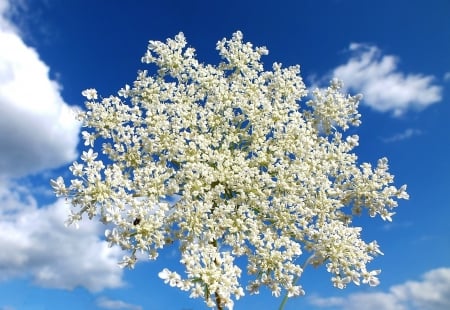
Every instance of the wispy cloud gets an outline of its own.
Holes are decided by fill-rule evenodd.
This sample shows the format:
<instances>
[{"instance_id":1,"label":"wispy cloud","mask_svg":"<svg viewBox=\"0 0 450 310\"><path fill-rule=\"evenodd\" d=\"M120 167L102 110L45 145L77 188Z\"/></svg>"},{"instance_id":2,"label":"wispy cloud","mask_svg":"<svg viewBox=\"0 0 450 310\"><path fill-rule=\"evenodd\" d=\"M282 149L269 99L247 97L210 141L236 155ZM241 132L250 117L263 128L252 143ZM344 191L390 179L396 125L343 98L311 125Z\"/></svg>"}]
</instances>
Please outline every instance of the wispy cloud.
<instances>
[{"instance_id":1,"label":"wispy cloud","mask_svg":"<svg viewBox=\"0 0 450 310\"><path fill-rule=\"evenodd\" d=\"M385 223L381 228L382 230L387 231L391 231L395 229L405 229L410 227L414 225L414 223L410 221L404 221L402 222L397 221L393 222Z\"/></svg>"},{"instance_id":2,"label":"wispy cloud","mask_svg":"<svg viewBox=\"0 0 450 310\"><path fill-rule=\"evenodd\" d=\"M343 80L347 88L360 93L364 95L363 103L380 112L392 112L397 116L401 115L410 109L421 110L432 104L440 101L442 97L442 87L434 84L435 77L429 75L401 72L398 67L399 58L393 55L383 55L381 50L377 46L357 43L352 43L349 47L349 51L351 56L347 63L337 67L332 72L333 76Z\"/></svg>"},{"instance_id":3,"label":"wispy cloud","mask_svg":"<svg viewBox=\"0 0 450 310\"><path fill-rule=\"evenodd\" d=\"M396 285L391 287L388 292L358 293L351 294L346 297L325 297L313 296L309 298L309 302L318 307L338 309L347 310L358 310L362 308L362 304L365 310L410 310L414 309L429 310L445 310L450 309L450 268L438 268L430 271L424 274L419 281L408 281L402 284Z\"/></svg>"},{"instance_id":4,"label":"wispy cloud","mask_svg":"<svg viewBox=\"0 0 450 310\"><path fill-rule=\"evenodd\" d=\"M49 68L40 58L36 50L26 45L15 26L7 18L8 12L12 9L8 1L0 0L0 64L0 147L2 151L0 157L0 177L18 177L49 168L57 167L68 162L76 157L76 147L79 140L80 123L75 120L73 110L64 100L61 95L61 86L49 77Z\"/></svg>"},{"instance_id":5,"label":"wispy cloud","mask_svg":"<svg viewBox=\"0 0 450 310\"><path fill-rule=\"evenodd\" d=\"M130 304L120 300L115 300L104 297L100 297L96 302L98 307L99 307L103 309L126 310L142 310L142 307L137 305Z\"/></svg>"},{"instance_id":6,"label":"wispy cloud","mask_svg":"<svg viewBox=\"0 0 450 310\"><path fill-rule=\"evenodd\" d=\"M449 81L450 79L450 72L446 72L444 75L444 79L445 81Z\"/></svg>"},{"instance_id":7,"label":"wispy cloud","mask_svg":"<svg viewBox=\"0 0 450 310\"><path fill-rule=\"evenodd\" d=\"M392 136L385 138L383 138L383 142L387 142L387 143L391 142L395 142L403 140L408 139L414 136L421 135L423 131L416 129L409 128L404 131L400 133L395 134Z\"/></svg>"},{"instance_id":8,"label":"wispy cloud","mask_svg":"<svg viewBox=\"0 0 450 310\"><path fill-rule=\"evenodd\" d=\"M9 18L11 14L14 10L15 8L11 4L9 0L0 0L0 30L3 31L12 31L16 32L17 28L9 21Z\"/></svg>"}]
</instances>

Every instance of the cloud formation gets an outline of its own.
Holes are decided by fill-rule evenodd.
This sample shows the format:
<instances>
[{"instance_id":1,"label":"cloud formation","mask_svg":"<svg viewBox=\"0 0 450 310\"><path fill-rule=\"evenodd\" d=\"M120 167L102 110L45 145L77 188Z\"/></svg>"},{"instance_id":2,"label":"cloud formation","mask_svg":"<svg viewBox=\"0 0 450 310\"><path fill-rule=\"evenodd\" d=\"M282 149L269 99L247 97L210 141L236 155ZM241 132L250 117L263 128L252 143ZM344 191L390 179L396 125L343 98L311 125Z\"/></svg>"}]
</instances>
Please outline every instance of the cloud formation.
<instances>
[{"instance_id":1,"label":"cloud formation","mask_svg":"<svg viewBox=\"0 0 450 310\"><path fill-rule=\"evenodd\" d=\"M118 248L109 248L106 242L100 239L99 236L103 227L99 222L87 221L81 223L79 229L64 226L69 207L62 199L50 205L39 208L34 198L28 193L26 189L17 184L2 184L0 191L0 246L0 281L6 281L14 278L25 277L30 277L36 285L43 287L65 289L73 289L77 287L84 287L93 292L97 292L106 288L116 288L123 285L122 278L123 270L117 265L124 253Z\"/></svg>"},{"instance_id":2,"label":"cloud formation","mask_svg":"<svg viewBox=\"0 0 450 310\"><path fill-rule=\"evenodd\" d=\"M414 136L421 135L422 133L423 132L417 129L407 128L406 130L400 133L398 133L392 136L383 139L384 142L395 142L403 140L408 139Z\"/></svg>"},{"instance_id":3,"label":"cloud formation","mask_svg":"<svg viewBox=\"0 0 450 310\"><path fill-rule=\"evenodd\" d=\"M100 297L96 302L97 306L103 309L124 310L142 310L142 307L136 305L130 304L120 300L115 300L104 297Z\"/></svg>"},{"instance_id":4,"label":"cloud formation","mask_svg":"<svg viewBox=\"0 0 450 310\"><path fill-rule=\"evenodd\" d=\"M49 77L49 68L40 58L36 50L26 45L19 35L14 25L11 24L5 16L11 8L8 1L0 0L0 64L0 147L2 151L0 155L0 178L19 177L46 169L60 166L74 159L77 154L76 148L79 140L80 123L75 120L72 108L65 102L60 93L62 87Z\"/></svg>"},{"instance_id":5,"label":"cloud formation","mask_svg":"<svg viewBox=\"0 0 450 310\"><path fill-rule=\"evenodd\" d=\"M416 74L409 74L402 72L398 69L398 57L391 55L383 55L380 49L376 46L356 43L352 43L349 47L352 56L347 63L337 67L333 70L332 75L344 81L345 86L353 91L359 92L364 95L363 103L380 112L393 112L394 115L399 116L411 109L416 110L421 110L432 104L440 101L442 97L442 87L433 84L434 77L430 75Z\"/></svg>"},{"instance_id":6,"label":"cloud formation","mask_svg":"<svg viewBox=\"0 0 450 310\"><path fill-rule=\"evenodd\" d=\"M386 310L445 310L450 309L450 268L436 268L424 274L419 281L408 281L402 284L396 285L391 287L388 292L360 293L350 294L347 298L335 297L326 298L315 296L309 298L309 302L318 307L329 308L347 310L360 310L363 304L365 310L377 310L381 309Z\"/></svg>"},{"instance_id":7,"label":"cloud formation","mask_svg":"<svg viewBox=\"0 0 450 310\"><path fill-rule=\"evenodd\" d=\"M444 79L445 81L449 81L450 79L450 72L446 72L444 75Z\"/></svg>"},{"instance_id":8,"label":"cloud formation","mask_svg":"<svg viewBox=\"0 0 450 310\"><path fill-rule=\"evenodd\" d=\"M11 180L16 177L26 176L32 173L63 165L76 158L79 135L80 123L76 121L74 111L63 99L60 93L62 87L49 77L49 68L40 58L37 52L23 41L16 26L10 22L6 16L16 8L10 5L23 5L22 1L11 2L0 0L0 72L0 245L0 282L16 278L29 278L38 286L51 288L68 289L83 287L94 292L109 288L117 288L124 284L122 279L123 271L117 264L124 253L118 248L109 248L107 244L101 237L103 229L100 223L92 221L83 222L78 230L64 227L64 223L68 215L68 205L61 199L50 205L41 206L28 188Z\"/></svg>"}]
</instances>

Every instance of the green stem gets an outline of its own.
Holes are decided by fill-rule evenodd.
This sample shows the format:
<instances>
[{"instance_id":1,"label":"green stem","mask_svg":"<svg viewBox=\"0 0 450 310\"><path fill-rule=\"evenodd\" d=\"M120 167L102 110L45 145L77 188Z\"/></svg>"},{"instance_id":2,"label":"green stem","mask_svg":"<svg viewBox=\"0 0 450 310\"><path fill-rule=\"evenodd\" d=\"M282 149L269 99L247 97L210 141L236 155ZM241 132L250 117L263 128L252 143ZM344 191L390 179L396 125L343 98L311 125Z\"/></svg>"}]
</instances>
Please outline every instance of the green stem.
<instances>
[{"instance_id":1,"label":"green stem","mask_svg":"<svg viewBox=\"0 0 450 310\"><path fill-rule=\"evenodd\" d=\"M278 309L279 310L283 310L287 301L289 297L288 298L288 293L286 292L280 305ZM311 261L314 257L314 254L312 254L305 262L302 267L302 272ZM298 280L300 276L298 274L293 280L293 285L295 285Z\"/></svg>"},{"instance_id":2,"label":"green stem","mask_svg":"<svg viewBox=\"0 0 450 310\"><path fill-rule=\"evenodd\" d=\"M284 296L282 301L279 307L279 310L283 310L286 303L287 303L289 296L288 298L288 294L287 292ZM294 284L298 281L299 277L300 276L296 276L293 281Z\"/></svg>"},{"instance_id":3,"label":"green stem","mask_svg":"<svg viewBox=\"0 0 450 310\"><path fill-rule=\"evenodd\" d=\"M218 310L223 310L223 308L222 306L223 302L221 297L217 289L215 293L215 298L217 309ZM212 244L214 247L218 249L218 243L216 239L215 238L212 242ZM214 262L216 266L219 266L219 264L217 260L215 258Z\"/></svg>"}]
</instances>

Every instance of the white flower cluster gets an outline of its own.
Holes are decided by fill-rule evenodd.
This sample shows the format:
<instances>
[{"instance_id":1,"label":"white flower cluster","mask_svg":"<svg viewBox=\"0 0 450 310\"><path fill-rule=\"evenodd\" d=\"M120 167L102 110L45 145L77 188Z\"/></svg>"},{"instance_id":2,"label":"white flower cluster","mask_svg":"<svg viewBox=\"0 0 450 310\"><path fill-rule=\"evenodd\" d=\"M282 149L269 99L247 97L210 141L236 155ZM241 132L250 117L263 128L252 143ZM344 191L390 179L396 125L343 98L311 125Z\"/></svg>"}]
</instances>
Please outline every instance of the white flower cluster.
<instances>
[{"instance_id":1,"label":"white flower cluster","mask_svg":"<svg viewBox=\"0 0 450 310\"><path fill-rule=\"evenodd\" d=\"M203 298L209 307L232 308L234 300L244 295L244 286L240 283L241 271L234 258L245 257L247 264L247 272L254 277L245 289L251 293L258 293L261 286L266 286L278 297L284 289L290 297L304 294L302 287L296 283L303 271L302 261L316 265L325 264L336 287L343 288L348 282L378 284L377 271L368 271L365 266L376 255L381 253L376 242L365 243L360 236L361 228L351 226L353 216L361 214L365 208L370 215L390 220L398 198L408 198L405 185L398 189L391 185L394 177L388 173L387 159L380 159L376 168L366 163L357 166L357 157L352 151L358 144L358 135L344 136L345 130L360 123L357 107L360 97L341 94L341 82L333 80L327 90L313 90L310 101L301 103L307 92L297 66L285 68L277 62L270 71L265 71L259 58L269 51L242 42L242 33L236 32L229 41L224 39L216 44L223 61L216 66L201 64L195 59L195 50L187 47L182 32L165 43L151 41L142 62L156 64L158 72L152 75L145 71L139 72L137 79L132 86L127 85L115 96L97 99L96 89L84 90L87 110L78 115L88 129L82 133L88 150L70 168L74 177L67 186L61 177L52 181L56 194L68 198L75 209L67 222L76 223L86 213L90 219L97 217L113 228L105 233L110 245L118 245L131 253L122 262L124 266L134 267L137 252L147 253L151 259L156 259L159 250L167 246L178 246L185 269L184 276L165 268L159 275L166 283L190 292L190 296ZM179 196L177 203L168 204L164 198ZM100 144L102 156L91 149Z\"/></svg>"}]
</instances>

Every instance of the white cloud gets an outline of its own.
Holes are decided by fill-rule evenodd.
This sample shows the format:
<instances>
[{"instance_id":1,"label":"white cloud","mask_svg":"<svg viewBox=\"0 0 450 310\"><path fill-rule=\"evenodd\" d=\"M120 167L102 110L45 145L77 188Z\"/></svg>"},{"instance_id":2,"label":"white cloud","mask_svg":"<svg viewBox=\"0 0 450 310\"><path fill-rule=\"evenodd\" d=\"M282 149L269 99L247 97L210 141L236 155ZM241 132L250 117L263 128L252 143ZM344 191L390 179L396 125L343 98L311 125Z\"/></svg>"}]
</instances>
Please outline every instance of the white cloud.
<instances>
[{"instance_id":1,"label":"white cloud","mask_svg":"<svg viewBox=\"0 0 450 310\"><path fill-rule=\"evenodd\" d=\"M424 274L422 281L409 281L401 285L398 285L391 288L391 293L399 299L404 301L411 300L414 305L419 309L428 310L443 310L450 309L450 268L438 268L430 271Z\"/></svg>"},{"instance_id":2,"label":"white cloud","mask_svg":"<svg viewBox=\"0 0 450 310\"><path fill-rule=\"evenodd\" d=\"M445 81L449 81L450 79L450 72L446 72L444 75L444 79Z\"/></svg>"},{"instance_id":3,"label":"white cloud","mask_svg":"<svg viewBox=\"0 0 450 310\"><path fill-rule=\"evenodd\" d=\"M49 68L40 58L36 51L24 43L17 28L7 17L14 13L18 5L25 5L21 0L10 1L0 0L0 189L0 281L7 281L16 278L29 278L38 286L51 288L70 289L77 287L84 287L93 292L108 288L117 288L124 284L122 279L123 271L117 264L123 254L119 248L109 248L107 244L100 236L104 230L100 223L92 221L82 222L78 230L64 226L69 206L61 199L50 205L41 207L27 187L11 181L13 177L19 177L66 164L77 156L76 148L79 140L80 125L75 119L71 108L60 95L61 85L49 78Z\"/></svg>"},{"instance_id":4,"label":"white cloud","mask_svg":"<svg viewBox=\"0 0 450 310\"><path fill-rule=\"evenodd\" d=\"M397 300L393 297L386 293L374 293L368 294L360 293L358 294L353 294L346 298L332 297L328 298L324 298L316 296L309 297L309 302L315 306L320 307L347 310L358 310L362 309L362 305L364 305L363 310L408 310L403 305L399 304Z\"/></svg>"},{"instance_id":5,"label":"white cloud","mask_svg":"<svg viewBox=\"0 0 450 310\"><path fill-rule=\"evenodd\" d=\"M383 139L384 142L395 142L411 138L412 137L417 135L421 135L422 133L420 130L416 129L409 128L404 131L400 133L398 133L390 137L386 138Z\"/></svg>"},{"instance_id":6,"label":"white cloud","mask_svg":"<svg viewBox=\"0 0 450 310\"><path fill-rule=\"evenodd\" d=\"M92 221L85 221L81 224L79 229L64 226L69 206L62 199L53 204L39 209L36 202L26 189L17 184L3 184L0 189L0 282L20 277L30 277L37 286L65 289L72 289L79 286L84 287L91 291L99 291L106 288L116 288L123 285L122 278L123 271L117 264L123 254L119 248L109 248L106 242L98 238L103 228L100 223Z\"/></svg>"},{"instance_id":7,"label":"white cloud","mask_svg":"<svg viewBox=\"0 0 450 310\"><path fill-rule=\"evenodd\" d=\"M14 27L5 16L10 8L9 2L5 0L0 0L0 64L0 147L2 151L0 155L0 177L17 177L62 165L75 158L80 125L74 118L74 114L70 106L65 102L60 93L61 86L49 77L49 68L40 58L36 50L26 45Z\"/></svg>"},{"instance_id":8,"label":"white cloud","mask_svg":"<svg viewBox=\"0 0 450 310\"><path fill-rule=\"evenodd\" d=\"M408 281L402 284L396 285L391 287L388 292L358 293L351 294L346 297L333 297L327 298L316 296L309 297L309 302L315 306L327 308L331 307L346 310L360 310L363 304L365 310L377 310L381 309L386 310L450 310L450 268L438 268L425 273L419 281Z\"/></svg>"},{"instance_id":9,"label":"white cloud","mask_svg":"<svg viewBox=\"0 0 450 310\"><path fill-rule=\"evenodd\" d=\"M104 309L125 310L142 310L142 307L136 305L130 304L120 300L115 300L109 299L105 297L100 297L102 298L97 299L97 306Z\"/></svg>"},{"instance_id":10,"label":"white cloud","mask_svg":"<svg viewBox=\"0 0 450 310\"><path fill-rule=\"evenodd\" d=\"M433 84L434 76L419 74L407 74L399 71L397 64L399 59L392 55L382 55L380 49L375 46L362 44L352 43L349 48L352 56L346 64L339 66L333 70L332 75L344 81L345 86L364 95L363 103L368 105L374 109L381 112L386 112L390 111L398 116L411 109L420 110L428 106L441 100L442 87Z\"/></svg>"}]
</instances>

